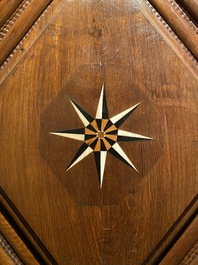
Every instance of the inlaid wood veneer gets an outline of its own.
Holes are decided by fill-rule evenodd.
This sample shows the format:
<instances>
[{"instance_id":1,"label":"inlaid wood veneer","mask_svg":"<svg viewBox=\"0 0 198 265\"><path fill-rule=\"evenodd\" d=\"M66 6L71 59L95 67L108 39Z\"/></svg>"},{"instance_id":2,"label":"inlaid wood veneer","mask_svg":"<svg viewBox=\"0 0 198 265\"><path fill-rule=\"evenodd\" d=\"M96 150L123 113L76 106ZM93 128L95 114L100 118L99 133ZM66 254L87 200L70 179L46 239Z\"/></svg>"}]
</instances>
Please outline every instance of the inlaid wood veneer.
<instances>
[{"instance_id":1,"label":"inlaid wood veneer","mask_svg":"<svg viewBox=\"0 0 198 265\"><path fill-rule=\"evenodd\" d=\"M33 0L23 2L5 22L2 28L0 83L0 179L3 197L3 207L13 219L12 228L21 232L41 259L41 264L80 265L132 265L149 265L158 264L167 258L170 250L174 247L195 216L197 208L197 167L198 163L197 128L197 82L198 76L197 59L197 29L195 20L183 4L173 0L115 0L93 1L65 0L41 1ZM105 131L108 122L105 116L99 125L95 116L103 82L105 86L109 117L115 117L132 106L141 103L132 114L119 128L114 123ZM90 123L93 128L87 128L77 114L68 96L94 118ZM65 172L67 166L84 141L90 154ZM127 166L110 153L113 141L116 152L120 151L118 144L139 172ZM155 139L141 142L121 142L128 137L132 137L131 132ZM49 134L58 130L71 130L66 133L74 138L73 130L80 128L75 139ZM101 187L99 177L97 170L105 173ZM177 258L181 261L180 251L176 251ZM95 149L97 165L94 160L93 150ZM91 149L94 141L98 143Z\"/></svg>"}]
</instances>

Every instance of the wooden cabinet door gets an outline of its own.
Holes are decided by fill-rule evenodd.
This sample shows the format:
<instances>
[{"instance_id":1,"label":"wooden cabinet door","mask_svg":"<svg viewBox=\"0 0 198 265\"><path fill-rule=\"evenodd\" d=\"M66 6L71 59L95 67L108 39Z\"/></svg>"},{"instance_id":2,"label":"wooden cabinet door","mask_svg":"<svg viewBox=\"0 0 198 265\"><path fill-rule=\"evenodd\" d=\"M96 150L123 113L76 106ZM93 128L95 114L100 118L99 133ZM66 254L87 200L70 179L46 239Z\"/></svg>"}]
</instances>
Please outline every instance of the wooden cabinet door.
<instances>
[{"instance_id":1,"label":"wooden cabinet door","mask_svg":"<svg viewBox=\"0 0 198 265\"><path fill-rule=\"evenodd\" d=\"M1 29L0 58L1 66L0 105L0 172L1 194L1 255L4 264L12 264L14 255L25 264L93 265L116 265L183 264L196 264L197 226L196 212L197 208L198 174L198 118L197 114L198 90L198 72L197 61L198 55L197 18L195 10L198 6L195 1L156 0L54 0L12 1L8 2L3 0L0 4L1 18ZM6 244L12 248L6 251Z\"/></svg>"}]
</instances>

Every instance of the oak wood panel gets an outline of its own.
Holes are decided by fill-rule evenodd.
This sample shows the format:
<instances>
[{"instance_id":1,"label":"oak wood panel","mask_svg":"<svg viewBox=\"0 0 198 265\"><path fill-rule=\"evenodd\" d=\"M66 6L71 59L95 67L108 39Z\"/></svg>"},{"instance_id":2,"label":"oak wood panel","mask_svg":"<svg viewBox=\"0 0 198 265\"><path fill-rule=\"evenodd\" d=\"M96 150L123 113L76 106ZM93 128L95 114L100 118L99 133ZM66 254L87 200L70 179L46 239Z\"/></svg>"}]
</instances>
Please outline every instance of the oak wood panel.
<instances>
[{"instance_id":1,"label":"oak wood panel","mask_svg":"<svg viewBox=\"0 0 198 265\"><path fill-rule=\"evenodd\" d=\"M31 27L33 24L45 9L47 6L51 1L52 0L45 0L43 1L35 0L31 2L27 5L27 6L23 12L12 26L9 31L5 34L0 43L0 48L1 52L0 57L0 65L4 62L11 52L16 46L22 38L27 32Z\"/></svg>"},{"instance_id":2,"label":"oak wood panel","mask_svg":"<svg viewBox=\"0 0 198 265\"><path fill-rule=\"evenodd\" d=\"M140 133L142 131L146 135L152 135L155 141L143 144L139 143L133 144L133 162L141 171L137 174L124 164L117 162L118 166L114 175L110 170L105 173L102 199L101 196L101 191L98 185L98 177L93 158L87 159L80 163L67 174L65 172L65 168L81 144L77 143L76 146L73 140L65 141L61 139L57 139L52 135L48 131L54 131L58 128L79 128L81 124L66 96L68 95L80 104L80 106L84 106L86 102L82 100L84 93L81 85L82 81L86 83L86 99L91 101L93 104L85 109L90 113L95 113L99 95L98 90L101 86L102 80L101 66L84 66L80 67L71 80L58 94L44 111L41 117L40 142L40 154L57 177L65 187L77 204L90 206L111 205L119 204L130 192L134 193L137 189L144 176L152 169L162 155L163 151L162 146L163 138L162 130L163 122L160 112L156 110L146 96L140 92L139 88L132 81L129 73L124 72L120 67L113 66L103 67L102 71L105 76L106 92L110 117L124 109L123 101L128 107L142 100L141 112L135 112L132 119L122 126L127 130L133 126L133 130ZM107 168L115 168L116 159L109 154L106 163ZM116 96L120 90L124 91L130 86L132 91L127 93L127 99L125 93L120 94L120 107L117 103ZM130 145L123 144L126 153L130 153L131 147ZM80 168L87 168L92 173L91 176ZM114 193L114 196L110 195L112 190L119 190L119 193ZM159 124L158 128L154 129L152 125L155 122ZM146 162L142 162L141 155L143 152ZM121 79L123 75L127 76L125 80ZM69 155L63 159L65 152ZM149 152L153 153L152 157L149 156ZM114 84L113 89L111 87L109 84ZM72 118L67 120L68 115ZM93 87L97 88L93 92ZM144 168L144 172L142 172L142 168ZM122 173L123 177L119 177ZM76 90L75 94L72 92ZM142 112L144 115L139 114Z\"/></svg>"},{"instance_id":3,"label":"oak wood panel","mask_svg":"<svg viewBox=\"0 0 198 265\"><path fill-rule=\"evenodd\" d=\"M167 0L150 0L150 2L154 7L160 14L175 32L192 53L195 57L197 60L198 58L198 36L197 34L198 30L196 26L191 22L189 22L185 14L182 10L179 10L180 8L174 0L169 1Z\"/></svg>"},{"instance_id":4,"label":"oak wood panel","mask_svg":"<svg viewBox=\"0 0 198 265\"><path fill-rule=\"evenodd\" d=\"M26 37L22 39L3 64L0 68L1 76L2 81L21 58L29 47L31 46L34 41L41 33L50 19L53 17L64 4L64 0L58 1L59 0L54 0L43 13L42 15L31 28L31 32L30 32L24 36ZM195 66L197 62L190 54L184 46L183 43L179 42L178 39L173 32L171 32L164 21L153 8L148 8L148 2L143 2L139 0L136 0L140 8L143 13L154 27L159 31L162 36L166 41L178 55L183 62L190 71L193 72L196 77L197 73L197 70Z\"/></svg>"},{"instance_id":5,"label":"oak wood panel","mask_svg":"<svg viewBox=\"0 0 198 265\"><path fill-rule=\"evenodd\" d=\"M192 17L195 21L197 24L198 22L198 2L195 0L187 1L189 0L177 0L177 2L187 10L187 11Z\"/></svg>"},{"instance_id":6,"label":"oak wood panel","mask_svg":"<svg viewBox=\"0 0 198 265\"><path fill-rule=\"evenodd\" d=\"M0 3L0 26L1 28L6 21L12 14L21 3L22 2L24 1L22 0L9 0L9 2L6 0L1 0Z\"/></svg>"},{"instance_id":7,"label":"oak wood panel","mask_svg":"<svg viewBox=\"0 0 198 265\"><path fill-rule=\"evenodd\" d=\"M22 169L19 179L24 178L29 182L23 184L19 181L7 186L13 187L13 193L9 193L11 199L35 232L53 255L58 264L100 264L100 207L82 209L77 207L60 183L56 179L49 168L39 155L39 130L36 138L32 143L25 142L30 147L23 149L29 152L28 158L30 168L25 172ZM25 72L29 73L25 83L28 84L32 77L33 71L37 78L34 78L34 84L31 89L25 90L33 93L31 97L34 101L36 94L41 92L39 100L34 107L41 113L55 96L62 86L81 64L99 64L100 44L100 39L91 34L94 29L95 25L100 19L98 5L76 1L72 2L65 2L65 6L61 8L56 16L45 30L36 49L31 49L31 54L29 58L24 57L21 61ZM29 122L32 121L32 128L24 127L25 130L32 131L35 125L40 123L40 115L32 115L35 110L30 111L29 104L25 104L24 114L29 116L25 119ZM15 191L19 183L20 187L20 191L33 194L24 201ZM46 72L41 71L37 71L41 65L47 65ZM28 69L29 59L34 61L34 70L30 64ZM43 88L49 85L48 81L51 83L50 90L43 90ZM18 91L22 92L21 88L20 76L18 80L19 84ZM74 61L73 65L68 63L69 60ZM34 179L35 173L38 177L37 181ZM51 52L47 53L49 44ZM14 145L18 145L19 141L15 141ZM12 176L17 175L13 172L10 172ZM20 99L25 102L25 97ZM96 22L92 21L94 16ZM50 67L50 74L47 68ZM33 144L37 145L36 150ZM67 41L67 36L71 37ZM36 174L40 172L40 177ZM1 171L1 176L5 174ZM37 171L38 167L42 170ZM35 56L37 62L35 65ZM54 64L55 60L58 64ZM61 71L57 71L58 67ZM35 170L32 170L32 165Z\"/></svg>"},{"instance_id":8,"label":"oak wood panel","mask_svg":"<svg viewBox=\"0 0 198 265\"><path fill-rule=\"evenodd\" d=\"M1 180L2 186L25 219L56 259L58 264L101 264L112 265L142 264L149 254L172 226L198 192L195 183L197 168L197 140L196 136L197 118L197 104L196 77L192 74L144 15L135 1L117 1L67 1L56 16L48 23L46 28L25 55L3 81L0 94L2 102L0 130L1 134ZM119 187L112 190L109 184L102 196L101 205L79 207L39 154L40 115L71 78L78 79L75 75L84 63L89 70L95 65L102 68L103 80L108 80L109 93L108 98L112 113L128 107L124 97L132 92L135 85L161 114L163 118L162 128L164 137L163 155L151 170L139 182L132 178L132 182L137 188L122 186L128 194L118 206L111 205L115 194L119 195ZM94 79L91 71L87 71L85 78L79 81L80 85L69 90L85 107L92 112L98 99L99 88L93 87L86 95L86 88L90 80ZM110 74L113 65L115 73L122 72L119 82L130 82L128 89L118 90L117 83ZM110 157L107 167L117 179L122 177L122 171L115 170L118 164ZM79 121L73 116L69 121L76 125ZM88 158L84 165L93 164L93 158ZM131 144L122 147L133 153ZM74 151L75 147L71 141L67 145ZM153 127L161 127L153 121ZM109 202L105 207L103 201ZM117 185L115 180L112 186ZM140 115L145 115L143 110ZM86 166L81 169L86 171ZM187 160L191 154L191 160ZM119 166L124 170L124 166Z\"/></svg>"},{"instance_id":9,"label":"oak wood panel","mask_svg":"<svg viewBox=\"0 0 198 265\"><path fill-rule=\"evenodd\" d=\"M170 250L168 253L160 263L160 265L170 265L168 264L176 265L180 263L185 256L191 249L193 246L198 240L198 216L196 216L189 226L179 239Z\"/></svg>"}]
</instances>

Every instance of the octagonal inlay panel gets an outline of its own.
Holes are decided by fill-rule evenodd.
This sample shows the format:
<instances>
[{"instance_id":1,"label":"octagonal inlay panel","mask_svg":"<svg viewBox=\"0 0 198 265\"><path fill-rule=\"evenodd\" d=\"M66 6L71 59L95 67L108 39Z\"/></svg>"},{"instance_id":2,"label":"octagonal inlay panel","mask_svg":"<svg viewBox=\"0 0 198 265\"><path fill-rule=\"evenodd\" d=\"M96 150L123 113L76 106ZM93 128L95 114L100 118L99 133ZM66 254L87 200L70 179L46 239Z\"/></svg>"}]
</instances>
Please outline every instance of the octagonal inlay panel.
<instances>
[{"instance_id":1,"label":"octagonal inlay panel","mask_svg":"<svg viewBox=\"0 0 198 265\"><path fill-rule=\"evenodd\" d=\"M73 76L67 84L60 91L41 115L40 142L40 153L56 176L64 186L74 200L80 205L112 205L117 204L126 196L130 193L136 191L141 180L153 167L162 154L162 116L155 107L133 82L127 75L114 66L109 66L105 68L105 78L102 77L101 66L82 66ZM92 130L94 135L88 136ZM104 124L109 122L108 126ZM152 141L144 141L153 139ZM115 127L113 131L112 126Z\"/></svg>"}]
</instances>

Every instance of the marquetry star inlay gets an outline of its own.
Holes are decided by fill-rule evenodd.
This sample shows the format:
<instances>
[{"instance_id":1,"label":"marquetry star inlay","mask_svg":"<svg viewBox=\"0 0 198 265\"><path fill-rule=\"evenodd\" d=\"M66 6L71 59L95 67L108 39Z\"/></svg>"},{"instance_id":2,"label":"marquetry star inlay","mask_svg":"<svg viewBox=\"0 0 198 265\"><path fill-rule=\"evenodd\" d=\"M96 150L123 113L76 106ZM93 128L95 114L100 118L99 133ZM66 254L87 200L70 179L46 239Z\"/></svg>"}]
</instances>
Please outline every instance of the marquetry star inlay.
<instances>
[{"instance_id":1,"label":"marquetry star inlay","mask_svg":"<svg viewBox=\"0 0 198 265\"><path fill-rule=\"evenodd\" d=\"M83 128L50 132L50 134L56 135L77 140L84 142L83 143L67 168L66 172L87 156L93 152L94 152L95 160L100 182L100 187L102 188L103 179L105 167L105 164L108 152L112 154L123 162L128 165L136 171L137 171L136 167L133 164L120 146L118 142L133 141L137 141L152 140L153 138L119 129L119 128L124 122L140 104L141 102L131 107L111 118L109 118L104 84L103 84L95 118L90 115L82 108L72 100L70 99L71 103L78 115L84 125Z\"/></svg>"}]
</instances>

